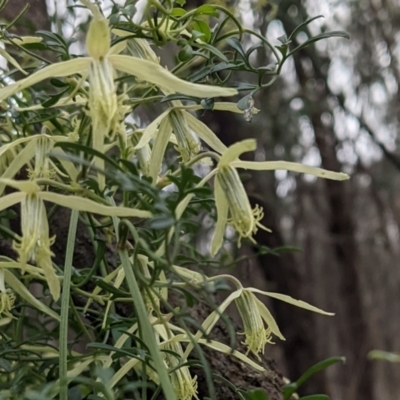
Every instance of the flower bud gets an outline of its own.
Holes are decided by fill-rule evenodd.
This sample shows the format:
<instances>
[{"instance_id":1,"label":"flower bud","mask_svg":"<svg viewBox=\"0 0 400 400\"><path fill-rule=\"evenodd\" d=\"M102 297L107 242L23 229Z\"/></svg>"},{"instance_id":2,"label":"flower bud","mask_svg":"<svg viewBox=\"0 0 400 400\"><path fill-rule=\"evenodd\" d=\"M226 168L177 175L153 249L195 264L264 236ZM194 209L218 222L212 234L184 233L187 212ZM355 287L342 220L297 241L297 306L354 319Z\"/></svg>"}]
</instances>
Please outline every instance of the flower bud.
<instances>
[{"instance_id":1,"label":"flower bud","mask_svg":"<svg viewBox=\"0 0 400 400\"><path fill-rule=\"evenodd\" d=\"M50 166L50 160L47 154L53 149L54 143L50 138L43 135L37 139L36 143L35 154L35 165L34 169L30 173L30 179L43 178L47 179L54 177L56 173L55 169Z\"/></svg>"},{"instance_id":2,"label":"flower bud","mask_svg":"<svg viewBox=\"0 0 400 400\"><path fill-rule=\"evenodd\" d=\"M89 97L90 116L92 117L94 130L93 134L95 135L98 126L101 125L108 130L112 126L114 118L116 117L118 108L118 102L114 80L113 68L106 58L99 61L95 60L91 63L89 75L90 84Z\"/></svg>"},{"instance_id":3,"label":"flower bud","mask_svg":"<svg viewBox=\"0 0 400 400\"><path fill-rule=\"evenodd\" d=\"M110 49L110 31L107 20L103 18L94 18L91 22L89 28L86 39L86 45L89 56L96 60L102 60L107 54Z\"/></svg>"},{"instance_id":4,"label":"flower bud","mask_svg":"<svg viewBox=\"0 0 400 400\"><path fill-rule=\"evenodd\" d=\"M177 151L181 154L183 162L187 162L201 150L201 145L199 140L197 136L192 132L188 126L184 113L180 110L172 110L169 114L169 121L177 140L178 146L176 147Z\"/></svg>"},{"instance_id":5,"label":"flower bud","mask_svg":"<svg viewBox=\"0 0 400 400\"><path fill-rule=\"evenodd\" d=\"M150 146L147 144L142 147L138 149L135 150L135 155L136 155L141 173L146 176L150 176L150 169L151 151ZM138 144L140 139L142 135L140 132L135 132L131 137L131 141L134 147Z\"/></svg>"},{"instance_id":6,"label":"flower bud","mask_svg":"<svg viewBox=\"0 0 400 400\"><path fill-rule=\"evenodd\" d=\"M257 232L259 226L263 227L259 222L263 217L263 210L258 206L252 209L247 195L239 176L237 170L229 165L226 166L220 167L217 176L217 178L222 188L229 206L231 221L239 235L239 244L242 237L253 239L251 236Z\"/></svg>"}]
</instances>

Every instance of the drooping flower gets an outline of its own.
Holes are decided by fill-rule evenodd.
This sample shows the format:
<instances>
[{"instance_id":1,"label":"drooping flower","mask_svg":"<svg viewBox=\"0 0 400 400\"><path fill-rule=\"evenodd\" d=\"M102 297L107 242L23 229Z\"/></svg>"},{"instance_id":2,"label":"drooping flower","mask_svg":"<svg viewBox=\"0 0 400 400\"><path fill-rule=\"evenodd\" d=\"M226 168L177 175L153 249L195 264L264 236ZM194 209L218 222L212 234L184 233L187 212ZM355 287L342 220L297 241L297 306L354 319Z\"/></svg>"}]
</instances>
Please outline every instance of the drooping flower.
<instances>
[{"instance_id":1,"label":"drooping flower","mask_svg":"<svg viewBox=\"0 0 400 400\"><path fill-rule=\"evenodd\" d=\"M178 400L191 400L194 398L198 400L197 391L197 377L192 378L189 368L184 364L187 362L187 358L184 354L181 343L178 339L179 335L175 335L172 331L176 328L172 324L168 323L166 318L162 323L157 323L153 325L156 333L156 338L159 343L160 349L164 350L163 353L164 362L170 373L171 382ZM156 382L158 381L158 376L151 371L148 371L149 378ZM150 320L155 320L154 316L149 316ZM176 329L182 331L181 327ZM168 325L168 332L166 326Z\"/></svg>"},{"instance_id":2,"label":"drooping flower","mask_svg":"<svg viewBox=\"0 0 400 400\"><path fill-rule=\"evenodd\" d=\"M264 353L265 344L272 343L273 335L283 340L285 340L274 318L268 309L255 295L255 293L264 295L310 311L325 315L332 316L333 313L326 312L303 301L294 299L292 297L278 293L261 291L255 288L243 288L240 283L236 278L230 277L239 288L225 299L223 303L205 319L201 327L192 340L198 342L202 341L202 336L209 334L229 305L234 301L237 307L243 322L245 339L244 343L248 348L248 352L252 352L258 359L260 353ZM187 357L193 349L193 344L189 343L183 356ZM221 344L216 344L217 349L219 347L221 352ZM215 277L211 279L219 278Z\"/></svg>"},{"instance_id":3,"label":"drooping flower","mask_svg":"<svg viewBox=\"0 0 400 400\"><path fill-rule=\"evenodd\" d=\"M73 137L69 138L59 135L55 136L47 135L44 129L41 134L24 137L14 140L8 143L4 143L0 148L0 160L3 160L5 154L11 153L13 159L5 167L0 177L0 196L3 192L6 184L1 180L13 178L21 169L24 165L29 164L34 158L34 169L30 171L30 179L41 178L52 178L56 171L59 175L64 175L51 161L48 157L48 153L53 147L55 143L62 141L73 141ZM75 181L78 174L77 170L73 163L62 156L59 161L71 180ZM57 152L63 154L63 150L59 147Z\"/></svg>"},{"instance_id":4,"label":"drooping flower","mask_svg":"<svg viewBox=\"0 0 400 400\"><path fill-rule=\"evenodd\" d=\"M21 202L21 226L22 236L20 242L14 242L13 247L19 254L18 261L25 265L27 262L32 261L42 268L52 295L55 300L59 299L60 291L60 283L53 267L51 259L54 255L51 251L50 248L56 238L49 236L49 229L46 211L43 200L34 192L25 194Z\"/></svg>"},{"instance_id":5,"label":"drooping flower","mask_svg":"<svg viewBox=\"0 0 400 400\"><path fill-rule=\"evenodd\" d=\"M164 353L167 366L171 371L170 375L171 379L171 382L178 400L191 400L194 398L198 400L197 391L197 377L192 378L191 374L187 366L178 366L186 361L183 357L183 352L181 344L177 341L171 341L163 346L164 350L171 351L177 355L166 352Z\"/></svg>"},{"instance_id":6,"label":"drooping flower","mask_svg":"<svg viewBox=\"0 0 400 400\"><path fill-rule=\"evenodd\" d=\"M150 177L156 182L164 156L166 148L169 142L175 142L177 148L181 153L184 162L190 159L200 151L200 143L199 139L203 140L211 149L219 153L225 152L227 148L221 141L207 126L181 107L174 107L164 112L149 124L145 129L141 138L134 149L140 149L147 145L154 138L150 161ZM175 141L171 136L175 132Z\"/></svg>"},{"instance_id":7,"label":"drooping flower","mask_svg":"<svg viewBox=\"0 0 400 400\"><path fill-rule=\"evenodd\" d=\"M52 166L48 154L52 149L55 142L45 135L43 135L37 139L35 149L35 158L34 169L30 171L30 178L33 179L42 178L49 179L54 177L56 173L56 169Z\"/></svg>"},{"instance_id":8,"label":"drooping flower","mask_svg":"<svg viewBox=\"0 0 400 400\"><path fill-rule=\"evenodd\" d=\"M0 268L0 318L4 315L8 317L12 316L10 312L14 305L15 299L15 295L11 291L6 289L5 284L4 270Z\"/></svg>"},{"instance_id":9,"label":"drooping flower","mask_svg":"<svg viewBox=\"0 0 400 400\"><path fill-rule=\"evenodd\" d=\"M60 194L43 191L34 181L16 181L8 179L0 179L0 183L8 185L20 191L9 194L0 198L0 211L19 203L21 204L21 228L22 236L18 242L14 242L14 249L18 252L20 264L25 264L29 261L34 261L39 267L43 269L51 294L56 301L60 294L60 283L51 262L52 253L50 248L56 238L49 236L49 229L46 210L44 205L44 201L49 201L67 208L109 216L134 217L147 218L152 216L148 211L122 207L113 207L97 203L89 199L77 196L68 196Z\"/></svg>"},{"instance_id":10,"label":"drooping flower","mask_svg":"<svg viewBox=\"0 0 400 400\"><path fill-rule=\"evenodd\" d=\"M155 182L161 166L165 150L169 142L176 144L175 148L181 155L183 162L187 162L200 152L201 148L201 144L200 139L204 141L211 149L220 153L224 152L227 148L213 132L203 123L187 111L204 109L202 105L184 105L177 99L172 102L172 108L164 112L145 129L140 140L136 145L136 149L139 150L147 146L150 140L154 139L154 145L150 160L151 170L149 174ZM160 60L150 46L146 39L130 38L127 41L127 49L134 56L159 64ZM237 103L217 102L213 104L213 109L233 112L238 113L244 113L238 108ZM131 32L115 29L112 31L120 37L131 36ZM254 114L260 111L253 107L251 111ZM172 93L164 90L164 94L168 95ZM190 38L191 34L185 30L185 32Z\"/></svg>"},{"instance_id":11,"label":"drooping flower","mask_svg":"<svg viewBox=\"0 0 400 400\"><path fill-rule=\"evenodd\" d=\"M266 307L261 303L261 304L253 293L248 290L243 290L241 296L234 300L243 323L245 339L243 343L247 346L248 350L259 358L258 354L264 352L265 345L268 343L273 344L272 339L272 328L267 324L271 323L272 316L267 320L264 319L260 309L260 305L265 307L264 314L265 314ZM278 335L282 340L286 340L279 331L279 329L274 329L274 333ZM264 323L264 321L267 325L267 328Z\"/></svg>"},{"instance_id":12,"label":"drooping flower","mask_svg":"<svg viewBox=\"0 0 400 400\"><path fill-rule=\"evenodd\" d=\"M147 144L139 149L133 149L133 151L137 159L141 173L146 176L150 176L151 162L151 151L150 146L151 145ZM132 145L132 149L133 148L137 145L139 141L142 136L143 132L139 130L140 131L135 131L129 135Z\"/></svg>"},{"instance_id":13,"label":"drooping flower","mask_svg":"<svg viewBox=\"0 0 400 400\"><path fill-rule=\"evenodd\" d=\"M257 205L252 209L246 192L238 174L237 168L256 170L285 170L308 174L327 179L338 180L344 180L349 178L347 174L329 171L319 168L303 165L298 163L281 161L261 162L242 161L238 159L241 154L245 152L256 150L256 141L253 139L248 139L234 144L223 153L217 166L214 188L215 188L215 200L217 212L217 222L211 246L211 254L215 255L222 246L225 229L228 223L232 224L238 235L239 246L242 238L247 238L254 241L253 236L259 228L269 230L260 223L263 217L263 209Z\"/></svg>"},{"instance_id":14,"label":"drooping flower","mask_svg":"<svg viewBox=\"0 0 400 400\"><path fill-rule=\"evenodd\" d=\"M250 204L247 194L241 181L237 170L229 165L220 165L215 181L215 199L217 206L221 209L220 203L226 200L230 214L230 220L226 220L231 222L238 234L238 238L239 246L242 238L248 238L254 241L252 237L257 231L259 227L268 231L268 228L264 227L260 222L264 215L262 209L258 205L253 209Z\"/></svg>"},{"instance_id":15,"label":"drooping flower","mask_svg":"<svg viewBox=\"0 0 400 400\"><path fill-rule=\"evenodd\" d=\"M171 126L172 130L175 135L177 142L176 149L181 155L183 162L187 162L196 155L200 152L201 148L200 140L189 127L187 120L185 117L184 111L180 110L173 110L169 114L169 122Z\"/></svg>"}]
</instances>

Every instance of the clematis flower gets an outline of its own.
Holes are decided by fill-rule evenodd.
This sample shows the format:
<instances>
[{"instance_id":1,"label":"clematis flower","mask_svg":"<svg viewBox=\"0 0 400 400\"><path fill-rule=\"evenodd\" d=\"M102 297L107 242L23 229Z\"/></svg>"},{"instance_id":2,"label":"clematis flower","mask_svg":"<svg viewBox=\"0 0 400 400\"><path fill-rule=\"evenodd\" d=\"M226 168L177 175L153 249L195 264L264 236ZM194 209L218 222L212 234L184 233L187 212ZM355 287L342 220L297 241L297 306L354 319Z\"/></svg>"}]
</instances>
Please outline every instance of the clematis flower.
<instances>
[{"instance_id":1,"label":"clematis flower","mask_svg":"<svg viewBox=\"0 0 400 400\"><path fill-rule=\"evenodd\" d=\"M147 145L153 138L154 140L150 161L150 176L155 183L160 170L166 148L169 142L173 141L172 134L174 131L176 138L177 149L181 151L182 157L184 161L191 158L199 152L200 148L199 138L205 142L210 148L220 153L226 152L227 148L220 140L207 126L185 110L176 107L168 110L163 113L147 126L135 149L140 149Z\"/></svg>"},{"instance_id":2,"label":"clematis flower","mask_svg":"<svg viewBox=\"0 0 400 400\"><path fill-rule=\"evenodd\" d=\"M262 291L255 288L243 288L238 280L233 277L225 275L221 277L227 277L234 281L238 289L229 295L222 304L206 318L201 327L194 337L193 341L202 342L202 336L209 334L229 305L233 302L235 302L244 325L245 344L248 348L248 352L252 352L260 360L259 353L264 353L265 345L268 343L272 344L272 334L283 340L285 340L274 318L268 309L255 295L255 293L264 295L310 311L329 316L335 315L332 313L326 312L305 302L280 293L268 292ZM193 349L193 344L189 342L183 357L187 357ZM213 280L219 277L214 277ZM216 347L219 347L217 343Z\"/></svg>"},{"instance_id":3,"label":"clematis flower","mask_svg":"<svg viewBox=\"0 0 400 400\"><path fill-rule=\"evenodd\" d=\"M183 350L181 344L177 341L171 341L163 346L163 350L173 351L176 355L169 353L165 353L165 362L168 368L173 371L170 374L171 382L178 400L191 400L194 398L198 400L197 391L197 377L192 378L188 366L183 366L179 367L179 365L187 361L183 359Z\"/></svg>"},{"instance_id":4,"label":"clematis flower","mask_svg":"<svg viewBox=\"0 0 400 400\"><path fill-rule=\"evenodd\" d=\"M232 224L238 235L239 246L242 238L247 238L254 242L253 236L259 228L269 231L260 222L263 217L263 209L257 205L252 209L246 192L237 172L237 168L256 170L285 170L308 174L327 179L338 180L344 180L349 178L347 174L329 171L319 168L303 165L298 163L281 161L261 162L252 162L242 161L237 158L243 153L256 150L256 141L253 139L249 139L234 144L222 154L221 158L217 166L217 170L214 184L215 190L215 200L217 212L217 221L211 247L211 254L215 255L222 246L225 229L228 223Z\"/></svg>"},{"instance_id":5,"label":"clematis flower","mask_svg":"<svg viewBox=\"0 0 400 400\"><path fill-rule=\"evenodd\" d=\"M76 196L69 196L43 191L34 181L16 181L8 179L0 179L0 183L8 185L20 191L4 196L0 198L0 211L20 202L21 206L21 228L22 236L19 242L15 242L13 247L18 252L20 264L25 264L30 260L35 262L39 267L43 269L51 294L56 301L60 294L60 284L51 262L52 253L50 248L56 238L49 236L49 229L44 201L49 201L67 208L108 216L131 217L148 218L152 214L143 210L121 207L112 207L100 204L88 199Z\"/></svg>"},{"instance_id":6,"label":"clematis flower","mask_svg":"<svg viewBox=\"0 0 400 400\"><path fill-rule=\"evenodd\" d=\"M28 261L32 261L42 268L44 274L49 286L50 292L55 300L59 299L60 291L60 284L51 261L51 257L54 256L50 249L56 238L49 236L49 229L46 211L43 200L38 196L36 192L32 192L26 194L21 201L21 226L22 236L20 242L14 242L13 247L19 255L18 261L25 266Z\"/></svg>"},{"instance_id":7,"label":"clematis flower","mask_svg":"<svg viewBox=\"0 0 400 400\"><path fill-rule=\"evenodd\" d=\"M272 335L273 331L280 339L285 340L278 327L271 322L274 321L268 310L263 303L262 304L250 290L243 290L241 296L234 300L242 320L244 328L245 341L243 342L248 348L247 353L251 352L259 358L258 354L264 351L265 345L268 343L273 344L272 339ZM270 325L274 325L272 329ZM266 323L267 327L263 324Z\"/></svg>"},{"instance_id":8,"label":"clematis flower","mask_svg":"<svg viewBox=\"0 0 400 400\"><path fill-rule=\"evenodd\" d=\"M142 138L136 145L135 149L140 150L148 146L149 142L154 139L153 151L149 163L152 166L149 175L155 183L161 166L165 150L169 142L176 144L175 148L181 155L183 162L187 162L201 150L201 144L199 139L203 140L210 148L219 153L224 152L227 148L209 128L186 110L199 110L204 109L202 105L184 105L179 101L176 100L172 102L173 107L162 114L155 120L144 130ZM159 59L145 39L131 38L127 40L127 49L132 55L149 61L159 65ZM212 109L218 110L229 111L237 113L243 113L235 103L221 102L215 102ZM120 37L131 36L131 32L115 29L112 31ZM259 110L253 108L251 113L256 114ZM164 89L166 96L172 93ZM190 32L186 33L190 36Z\"/></svg>"},{"instance_id":9,"label":"clematis flower","mask_svg":"<svg viewBox=\"0 0 400 400\"><path fill-rule=\"evenodd\" d=\"M140 148L141 149L133 150L138 160L139 168L143 175L150 176L151 160L151 150L149 144L146 145ZM143 132L139 130L132 133L129 137L131 139L132 147L135 147L138 143L141 137Z\"/></svg>"},{"instance_id":10,"label":"clematis flower","mask_svg":"<svg viewBox=\"0 0 400 400\"><path fill-rule=\"evenodd\" d=\"M44 135L40 136L36 142L35 151L35 162L34 169L29 172L29 177L33 180L39 178L43 178L47 179L55 177L57 171L60 172L53 164L47 154L53 149L54 143L51 139Z\"/></svg>"},{"instance_id":11,"label":"clematis flower","mask_svg":"<svg viewBox=\"0 0 400 400\"><path fill-rule=\"evenodd\" d=\"M5 285L5 281L4 270L0 268L0 317L3 315L10 317L11 317L11 313L10 312L13 307L15 300L15 296L11 291L6 289Z\"/></svg>"},{"instance_id":12,"label":"clematis flower","mask_svg":"<svg viewBox=\"0 0 400 400\"><path fill-rule=\"evenodd\" d=\"M55 142L66 141L70 140L64 136L53 136L42 133L41 134L23 137L8 143L4 144L0 147L0 159L3 159L9 153L13 156L11 162L4 166L0 179L0 196L3 192L6 184L1 180L12 178L20 171L22 167L30 162L34 157L34 170L30 172L30 178L37 178L39 177L46 178L52 177L56 171L63 175L51 161L48 157L48 153L53 147ZM65 158L61 158L60 162L71 180L75 181L78 174L77 170L73 164ZM65 153L60 147L57 152L63 154Z\"/></svg>"},{"instance_id":13,"label":"clematis flower","mask_svg":"<svg viewBox=\"0 0 400 400\"><path fill-rule=\"evenodd\" d=\"M237 94L236 89L203 85L191 83L178 78L167 70L154 62L130 56L114 54L124 48L120 46L110 48L110 30L107 21L96 6L88 1L81 0L93 12L94 16L89 28L86 40L86 45L89 57L82 57L49 65L26 78L0 89L0 101L24 89L51 77L64 77L76 74L81 74L83 79L89 78L89 101L91 116L99 123L109 126L117 111L116 90L114 79L114 70L132 75L171 93L180 93L192 96L203 97L230 96Z\"/></svg>"},{"instance_id":14,"label":"clematis flower","mask_svg":"<svg viewBox=\"0 0 400 400\"><path fill-rule=\"evenodd\" d=\"M162 353L164 358L164 362L170 373L171 382L178 400L191 400L194 398L198 400L197 391L197 377L192 378L188 366L179 366L187 362L187 357L184 357L182 347L178 339L178 336L173 334L171 328L174 326L165 321L162 323L158 323L153 325L156 333L156 337L159 342L160 349L167 350ZM158 376L150 371L149 377L156 382L158 381ZM166 325L169 325L169 333L167 332ZM150 317L151 319L155 319L154 317ZM175 354L171 354L172 351Z\"/></svg>"},{"instance_id":15,"label":"clematis flower","mask_svg":"<svg viewBox=\"0 0 400 400\"><path fill-rule=\"evenodd\" d=\"M183 162L188 162L191 158L199 153L201 149L201 146L199 138L189 128L184 112L180 110L172 110L169 114L169 122L174 133L177 141L177 145L176 149L181 155Z\"/></svg>"}]
</instances>

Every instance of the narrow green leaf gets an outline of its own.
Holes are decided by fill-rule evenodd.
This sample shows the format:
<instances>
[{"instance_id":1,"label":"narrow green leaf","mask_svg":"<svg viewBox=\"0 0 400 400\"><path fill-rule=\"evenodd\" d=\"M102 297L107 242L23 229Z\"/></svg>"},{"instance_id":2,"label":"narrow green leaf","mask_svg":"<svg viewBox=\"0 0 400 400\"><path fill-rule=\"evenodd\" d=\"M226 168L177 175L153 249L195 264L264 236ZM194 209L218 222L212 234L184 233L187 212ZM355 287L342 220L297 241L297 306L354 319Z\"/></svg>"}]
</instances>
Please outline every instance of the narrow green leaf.
<instances>
[{"instance_id":1,"label":"narrow green leaf","mask_svg":"<svg viewBox=\"0 0 400 400\"><path fill-rule=\"evenodd\" d=\"M44 304L39 300L34 297L31 293L24 285L12 272L8 270L4 270L5 280L9 287L18 295L26 301L35 308L41 311L55 319L55 320L60 321L60 316Z\"/></svg>"},{"instance_id":2,"label":"narrow green leaf","mask_svg":"<svg viewBox=\"0 0 400 400\"><path fill-rule=\"evenodd\" d=\"M111 293L119 297L125 298L129 297L129 293L125 292L106 282L102 279L95 279L94 282L97 286L104 290L108 293Z\"/></svg>"},{"instance_id":3,"label":"narrow green leaf","mask_svg":"<svg viewBox=\"0 0 400 400\"><path fill-rule=\"evenodd\" d=\"M256 50L260 48L263 48L263 44L262 43L258 43L258 44L252 46L247 50L246 55L246 59L248 59L251 54Z\"/></svg>"},{"instance_id":4,"label":"narrow green leaf","mask_svg":"<svg viewBox=\"0 0 400 400\"><path fill-rule=\"evenodd\" d=\"M275 46L280 52L285 59L287 56L288 47L285 43L285 45L277 46Z\"/></svg>"},{"instance_id":5,"label":"narrow green leaf","mask_svg":"<svg viewBox=\"0 0 400 400\"><path fill-rule=\"evenodd\" d=\"M218 18L219 16L219 14L214 6L210 5L203 5L199 7L198 7L195 12L195 15L208 15L213 16Z\"/></svg>"},{"instance_id":6,"label":"narrow green leaf","mask_svg":"<svg viewBox=\"0 0 400 400\"><path fill-rule=\"evenodd\" d=\"M249 103L252 99L252 93L250 93L238 101L237 106L240 110L244 111L244 110L248 109L249 105Z\"/></svg>"},{"instance_id":7,"label":"narrow green leaf","mask_svg":"<svg viewBox=\"0 0 400 400\"><path fill-rule=\"evenodd\" d=\"M169 228L175 224L175 220L173 217L166 215L162 215L160 216L155 216L149 221L148 225L149 229L161 230Z\"/></svg>"},{"instance_id":8,"label":"narrow green leaf","mask_svg":"<svg viewBox=\"0 0 400 400\"><path fill-rule=\"evenodd\" d=\"M44 108L47 108L52 106L58 102L64 94L68 92L69 88L69 86L65 88L65 89L54 95L51 95L49 99L45 100L42 104L43 109Z\"/></svg>"},{"instance_id":9,"label":"narrow green leaf","mask_svg":"<svg viewBox=\"0 0 400 400\"><path fill-rule=\"evenodd\" d=\"M243 48L241 43L238 38L234 37L227 39L227 44L239 53L243 58L244 59L246 59L246 54Z\"/></svg>"},{"instance_id":10,"label":"narrow green leaf","mask_svg":"<svg viewBox=\"0 0 400 400\"><path fill-rule=\"evenodd\" d=\"M284 389L284 400L288 400L293 393L303 384L311 377L315 374L327 368L332 365L336 364L340 362L345 362L345 357L333 357L328 359L327 359L316 364L309 368L296 382L286 386Z\"/></svg>"},{"instance_id":11,"label":"narrow green leaf","mask_svg":"<svg viewBox=\"0 0 400 400\"><path fill-rule=\"evenodd\" d=\"M330 38L335 37L350 39L350 35L346 32L342 31L330 31L332 32L328 32L322 33L309 39L305 42L301 44L289 53L288 56L292 55L296 52L304 48L313 43L321 40Z\"/></svg>"},{"instance_id":12,"label":"narrow green leaf","mask_svg":"<svg viewBox=\"0 0 400 400\"><path fill-rule=\"evenodd\" d=\"M282 43L282 45L286 45L290 43L290 42L285 34L277 38L278 41Z\"/></svg>"},{"instance_id":13,"label":"narrow green leaf","mask_svg":"<svg viewBox=\"0 0 400 400\"><path fill-rule=\"evenodd\" d=\"M310 23L315 20L320 18L324 18L324 16L323 15L320 15L313 17L300 24L298 27L296 27L290 35L288 39L289 40L290 40L295 37L296 34L302 29Z\"/></svg>"},{"instance_id":14,"label":"narrow green leaf","mask_svg":"<svg viewBox=\"0 0 400 400\"><path fill-rule=\"evenodd\" d=\"M226 56L219 50L213 46L207 43L202 43L200 44L196 43L194 45L201 49L205 49L207 50L221 59L227 63L228 63L228 60Z\"/></svg>"},{"instance_id":15,"label":"narrow green leaf","mask_svg":"<svg viewBox=\"0 0 400 400\"><path fill-rule=\"evenodd\" d=\"M269 396L268 395L264 390L260 389L252 389L254 390L247 391L245 394L246 400L269 400Z\"/></svg>"}]
</instances>

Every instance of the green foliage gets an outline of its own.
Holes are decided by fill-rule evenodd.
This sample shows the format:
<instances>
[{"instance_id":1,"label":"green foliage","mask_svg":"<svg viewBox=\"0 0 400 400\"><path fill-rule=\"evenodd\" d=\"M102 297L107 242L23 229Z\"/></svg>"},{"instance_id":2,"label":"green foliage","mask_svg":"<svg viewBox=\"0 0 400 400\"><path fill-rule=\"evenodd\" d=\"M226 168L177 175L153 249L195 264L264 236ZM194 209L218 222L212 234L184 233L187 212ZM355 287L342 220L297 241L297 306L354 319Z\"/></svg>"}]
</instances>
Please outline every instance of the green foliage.
<instances>
[{"instance_id":1,"label":"green foliage","mask_svg":"<svg viewBox=\"0 0 400 400\"><path fill-rule=\"evenodd\" d=\"M327 359L316 364L311 367L295 382L289 384L284 387L283 392L284 396L284 400L290 400L292 394L296 392L300 387L302 385L315 374L324 370L330 366L336 364L340 362L345 362L345 357L333 357L328 359ZM322 399L320 400L328 399L328 397L324 395L314 395L301 398L304 400L306 399L310 400L314 399L315 400Z\"/></svg>"}]
</instances>

